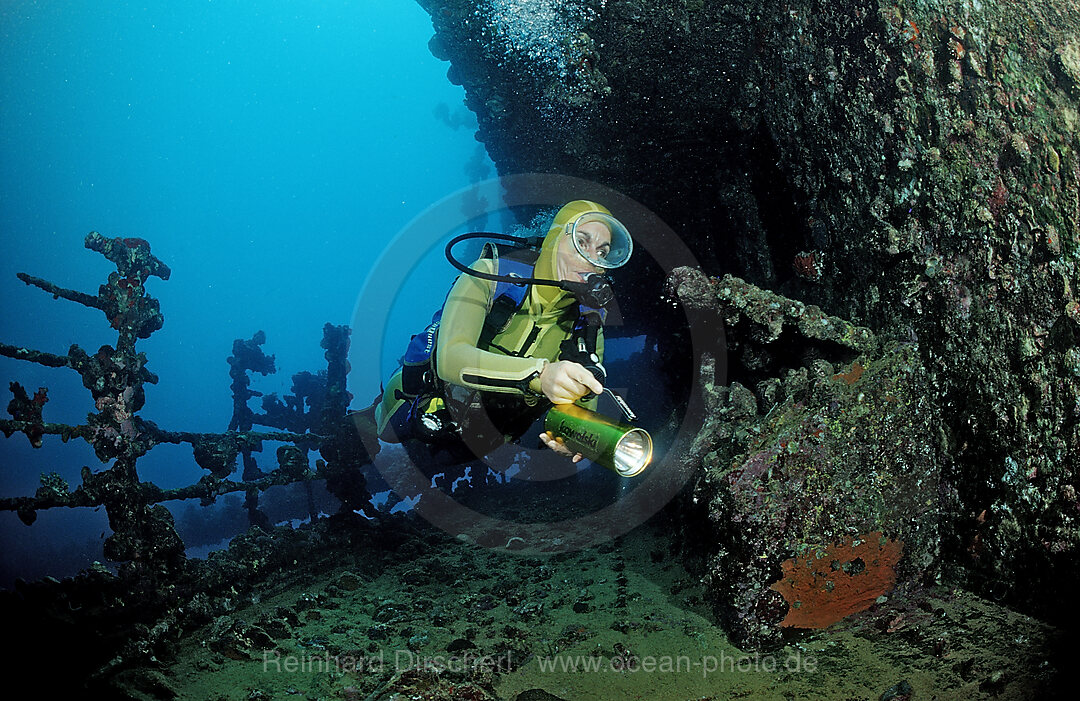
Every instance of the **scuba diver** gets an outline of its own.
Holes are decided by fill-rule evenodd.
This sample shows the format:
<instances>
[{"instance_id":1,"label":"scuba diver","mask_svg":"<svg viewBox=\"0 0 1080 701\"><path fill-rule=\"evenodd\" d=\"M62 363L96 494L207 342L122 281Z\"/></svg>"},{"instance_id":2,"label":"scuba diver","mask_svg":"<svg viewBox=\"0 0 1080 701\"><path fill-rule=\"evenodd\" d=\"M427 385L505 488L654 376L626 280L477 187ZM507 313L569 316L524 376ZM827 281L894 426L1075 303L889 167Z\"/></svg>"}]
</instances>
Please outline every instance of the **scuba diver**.
<instances>
[{"instance_id":1,"label":"scuba diver","mask_svg":"<svg viewBox=\"0 0 1080 701\"><path fill-rule=\"evenodd\" d=\"M579 199L560 208L544 237L529 239L486 233L457 236L446 248L448 260L462 271L428 328L413 337L403 361L376 402L375 419L381 440L403 444L415 464L427 473L483 457L502 444L518 440L551 406L573 404L592 410L603 389L603 322L613 295L604 273L628 262L634 244L626 228L601 204ZM451 246L466 238L498 238L525 245L511 247L486 242L480 258L468 268L453 258ZM546 430L539 438L550 449L577 462L583 457Z\"/></svg>"}]
</instances>

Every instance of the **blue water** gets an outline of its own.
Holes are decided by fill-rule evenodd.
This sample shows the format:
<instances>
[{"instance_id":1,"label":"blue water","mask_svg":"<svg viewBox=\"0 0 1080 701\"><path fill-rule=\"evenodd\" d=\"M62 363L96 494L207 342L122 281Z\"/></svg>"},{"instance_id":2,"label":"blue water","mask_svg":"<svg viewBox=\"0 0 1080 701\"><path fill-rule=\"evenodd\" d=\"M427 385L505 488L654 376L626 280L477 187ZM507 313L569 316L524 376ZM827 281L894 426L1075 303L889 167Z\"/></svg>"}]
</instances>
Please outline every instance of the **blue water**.
<instances>
[{"instance_id":1,"label":"blue water","mask_svg":"<svg viewBox=\"0 0 1080 701\"><path fill-rule=\"evenodd\" d=\"M474 136L475 119L463 106L463 90L446 81L446 67L426 49L432 30L428 16L413 2L192 1L30 2L7 0L0 5L0 227L0 341L61 354L74 342L90 352L117 339L101 313L50 296L15 279L20 271L93 294L114 266L82 245L87 232L146 238L157 256L173 269L169 282L151 278L148 292L160 300L165 326L138 346L161 381L147 387L142 417L172 430L222 431L232 413L227 360L233 340L264 330L279 373L253 383L261 392L289 393L292 373L326 368L320 342L323 323L350 324L361 288L375 258L400 229L434 202L495 171ZM108 530L104 512L53 510L28 529L11 512L0 512L0 586L13 575L61 574L72 551L88 561L100 558L101 534ZM44 449L34 451L22 435L0 441L0 496L32 495L41 472L57 471L76 487L80 467L104 468L86 444L46 437ZM30 391L48 386L45 420L81 424L94 405L75 372L0 358L0 382L18 381ZM409 331L422 327L454 276L434 254L423 265L424 291L414 297L386 289L381 304L396 298L395 321L382 345L403 348ZM185 485L201 477L188 446L160 446L139 462L141 476L166 488ZM376 346L367 330L354 330L352 362L374 363L385 377L397 357ZM355 408L366 404L379 390L369 384L352 389Z\"/></svg>"}]
</instances>

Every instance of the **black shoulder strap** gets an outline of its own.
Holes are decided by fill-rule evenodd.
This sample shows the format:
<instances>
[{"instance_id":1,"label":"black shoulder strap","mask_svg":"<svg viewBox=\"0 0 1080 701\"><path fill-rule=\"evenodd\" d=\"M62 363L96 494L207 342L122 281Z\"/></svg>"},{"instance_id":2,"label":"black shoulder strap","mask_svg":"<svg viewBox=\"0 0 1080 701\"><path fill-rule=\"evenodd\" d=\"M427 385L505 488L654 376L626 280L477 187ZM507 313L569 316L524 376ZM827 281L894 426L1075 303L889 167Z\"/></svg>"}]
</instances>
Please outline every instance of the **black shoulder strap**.
<instances>
[{"instance_id":1,"label":"black shoulder strap","mask_svg":"<svg viewBox=\"0 0 1080 701\"><path fill-rule=\"evenodd\" d=\"M519 309L529 293L530 286L526 284L515 284L504 280L496 283L493 295L492 307L487 316L478 343L479 347L486 348L496 336L507 328L512 317ZM532 277L535 264L540 252L531 248L509 247L489 244L494 250L490 256L496 260L496 274L525 278ZM485 254L489 251L486 245Z\"/></svg>"}]
</instances>

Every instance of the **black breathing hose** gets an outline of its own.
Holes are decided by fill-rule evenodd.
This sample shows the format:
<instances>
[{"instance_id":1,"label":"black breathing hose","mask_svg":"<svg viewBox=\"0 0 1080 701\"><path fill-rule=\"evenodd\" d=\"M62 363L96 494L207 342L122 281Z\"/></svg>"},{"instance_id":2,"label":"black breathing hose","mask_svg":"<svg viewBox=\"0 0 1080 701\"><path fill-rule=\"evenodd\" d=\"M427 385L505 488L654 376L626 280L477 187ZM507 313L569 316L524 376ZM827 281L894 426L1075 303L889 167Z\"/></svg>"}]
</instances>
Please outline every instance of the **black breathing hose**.
<instances>
[{"instance_id":1,"label":"black breathing hose","mask_svg":"<svg viewBox=\"0 0 1080 701\"><path fill-rule=\"evenodd\" d=\"M504 240L525 246L536 247L537 239L520 237L489 232L471 232L454 237L445 247L445 254L448 261L460 271L478 278L498 282L508 282L516 284L528 284L554 286L570 292L575 292L563 282L553 280L536 278L525 278L494 274L478 271L460 262L453 257L451 248L461 241L478 238L488 239L492 238Z\"/></svg>"}]
</instances>

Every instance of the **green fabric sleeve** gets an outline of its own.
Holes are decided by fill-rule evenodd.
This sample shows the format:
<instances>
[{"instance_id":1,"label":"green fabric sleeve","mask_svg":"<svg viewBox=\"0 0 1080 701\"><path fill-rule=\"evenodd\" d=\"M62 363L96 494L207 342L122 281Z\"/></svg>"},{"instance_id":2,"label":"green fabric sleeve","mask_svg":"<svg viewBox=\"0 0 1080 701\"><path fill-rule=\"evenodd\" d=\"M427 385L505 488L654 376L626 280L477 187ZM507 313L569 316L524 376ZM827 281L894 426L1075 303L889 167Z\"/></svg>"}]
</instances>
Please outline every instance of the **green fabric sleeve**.
<instances>
[{"instance_id":1,"label":"green fabric sleeve","mask_svg":"<svg viewBox=\"0 0 1080 701\"><path fill-rule=\"evenodd\" d=\"M438 336L436 362L439 377L446 382L485 391L518 394L524 394L523 388L542 370L547 361L541 358L513 357L482 350L477 347L486 317L491 307L495 283L462 273L455 283L445 303ZM482 259L473 264L474 269L484 272L493 272L492 260Z\"/></svg>"}]
</instances>

